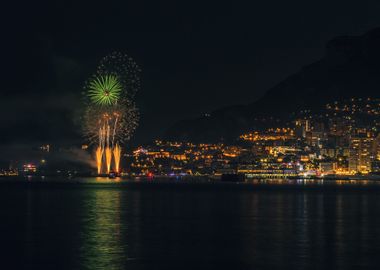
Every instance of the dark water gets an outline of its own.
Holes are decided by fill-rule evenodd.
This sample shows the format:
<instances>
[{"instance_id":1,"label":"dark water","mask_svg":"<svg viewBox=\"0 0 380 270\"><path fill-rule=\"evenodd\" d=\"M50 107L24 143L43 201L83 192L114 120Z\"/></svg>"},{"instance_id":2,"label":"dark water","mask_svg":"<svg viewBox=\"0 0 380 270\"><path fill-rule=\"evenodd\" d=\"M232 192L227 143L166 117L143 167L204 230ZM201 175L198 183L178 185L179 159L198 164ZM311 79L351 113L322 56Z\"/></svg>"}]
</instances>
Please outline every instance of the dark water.
<instances>
[{"instance_id":1,"label":"dark water","mask_svg":"<svg viewBox=\"0 0 380 270\"><path fill-rule=\"evenodd\" d=\"M120 184L69 184L27 183L11 184L0 184L0 228L1 252L0 269L380 269L380 188L376 185L355 183L349 186L327 185L292 185L270 184L266 185L150 183Z\"/></svg>"}]
</instances>

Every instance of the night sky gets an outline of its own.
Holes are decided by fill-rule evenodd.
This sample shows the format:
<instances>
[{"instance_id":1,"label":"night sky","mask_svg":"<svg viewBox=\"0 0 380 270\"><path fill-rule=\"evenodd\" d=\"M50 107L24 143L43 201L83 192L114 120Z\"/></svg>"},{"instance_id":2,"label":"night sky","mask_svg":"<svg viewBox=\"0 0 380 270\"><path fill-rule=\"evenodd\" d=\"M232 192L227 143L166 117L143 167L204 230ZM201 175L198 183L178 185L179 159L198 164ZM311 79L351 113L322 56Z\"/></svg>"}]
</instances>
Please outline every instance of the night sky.
<instances>
[{"instance_id":1,"label":"night sky","mask_svg":"<svg viewBox=\"0 0 380 270\"><path fill-rule=\"evenodd\" d=\"M136 143L141 143L161 135L167 128L178 120L194 117L224 106L251 102L262 95L266 90L302 67L323 56L325 43L335 36L362 34L374 27L380 26L380 1L375 1L340 1L276 1L272 0L243 5L236 2L204 2L200 3L179 1L163 4L159 1L127 3L129 1L93 1L87 4L65 1L52 5L31 3L15 6L2 7L2 47L3 59L0 116L2 135L1 148L5 148L42 143L77 143L79 131L78 114L81 104L80 96L84 80L95 71L98 61L107 54L115 50L124 52L133 57L142 69L142 88L136 97L141 113L140 127L132 140Z\"/></svg>"}]
</instances>

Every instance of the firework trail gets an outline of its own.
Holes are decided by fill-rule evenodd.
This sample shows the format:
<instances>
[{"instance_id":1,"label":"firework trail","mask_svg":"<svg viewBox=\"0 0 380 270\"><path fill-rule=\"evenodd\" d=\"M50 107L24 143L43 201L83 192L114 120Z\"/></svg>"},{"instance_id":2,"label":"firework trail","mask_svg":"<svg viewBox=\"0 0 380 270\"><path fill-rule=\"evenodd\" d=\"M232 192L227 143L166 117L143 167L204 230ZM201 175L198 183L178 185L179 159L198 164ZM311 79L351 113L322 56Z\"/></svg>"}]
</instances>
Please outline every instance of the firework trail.
<instances>
[{"instance_id":1,"label":"firework trail","mask_svg":"<svg viewBox=\"0 0 380 270\"><path fill-rule=\"evenodd\" d=\"M98 174L102 173L101 172L102 164L103 148L99 146L96 151L96 155L97 169Z\"/></svg>"},{"instance_id":2,"label":"firework trail","mask_svg":"<svg viewBox=\"0 0 380 270\"><path fill-rule=\"evenodd\" d=\"M112 149L111 151L110 147L106 147L105 149L105 153L106 163L107 173L110 173L111 169L112 155Z\"/></svg>"},{"instance_id":3,"label":"firework trail","mask_svg":"<svg viewBox=\"0 0 380 270\"><path fill-rule=\"evenodd\" d=\"M117 143L113 150L115 165L115 171L118 173L120 169L121 150L120 146Z\"/></svg>"}]
</instances>

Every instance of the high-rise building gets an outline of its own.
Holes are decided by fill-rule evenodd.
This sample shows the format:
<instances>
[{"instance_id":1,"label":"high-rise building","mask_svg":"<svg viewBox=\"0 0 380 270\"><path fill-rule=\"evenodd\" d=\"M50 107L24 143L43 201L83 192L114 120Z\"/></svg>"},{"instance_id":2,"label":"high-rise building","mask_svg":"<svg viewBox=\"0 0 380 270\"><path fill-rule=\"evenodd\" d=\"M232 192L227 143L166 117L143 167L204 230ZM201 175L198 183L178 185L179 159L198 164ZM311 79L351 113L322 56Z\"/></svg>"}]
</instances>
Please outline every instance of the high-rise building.
<instances>
[{"instance_id":1,"label":"high-rise building","mask_svg":"<svg viewBox=\"0 0 380 270\"><path fill-rule=\"evenodd\" d=\"M310 131L311 131L311 127L310 120L304 119L298 119L300 120L296 120L295 125L296 126L295 130L296 136L304 138L306 137L306 133Z\"/></svg>"},{"instance_id":2,"label":"high-rise building","mask_svg":"<svg viewBox=\"0 0 380 270\"><path fill-rule=\"evenodd\" d=\"M380 134L378 134L378 135L374 140L374 158L378 161L380 161Z\"/></svg>"},{"instance_id":3,"label":"high-rise building","mask_svg":"<svg viewBox=\"0 0 380 270\"><path fill-rule=\"evenodd\" d=\"M311 131L306 133L306 141L308 144L309 145L315 147L321 147L323 143L324 142L325 142L327 137L325 133L323 132Z\"/></svg>"},{"instance_id":4,"label":"high-rise building","mask_svg":"<svg viewBox=\"0 0 380 270\"><path fill-rule=\"evenodd\" d=\"M362 137L354 136L356 137L351 137L350 141L349 150L349 171L354 172L367 173L371 171L371 163L374 157L373 153L374 147L374 138L370 137Z\"/></svg>"},{"instance_id":5,"label":"high-rise building","mask_svg":"<svg viewBox=\"0 0 380 270\"><path fill-rule=\"evenodd\" d=\"M348 119L344 117L333 117L328 120L329 130L330 134L333 135L340 136L344 136L348 135L351 131L353 127L352 126L352 119Z\"/></svg>"}]
</instances>

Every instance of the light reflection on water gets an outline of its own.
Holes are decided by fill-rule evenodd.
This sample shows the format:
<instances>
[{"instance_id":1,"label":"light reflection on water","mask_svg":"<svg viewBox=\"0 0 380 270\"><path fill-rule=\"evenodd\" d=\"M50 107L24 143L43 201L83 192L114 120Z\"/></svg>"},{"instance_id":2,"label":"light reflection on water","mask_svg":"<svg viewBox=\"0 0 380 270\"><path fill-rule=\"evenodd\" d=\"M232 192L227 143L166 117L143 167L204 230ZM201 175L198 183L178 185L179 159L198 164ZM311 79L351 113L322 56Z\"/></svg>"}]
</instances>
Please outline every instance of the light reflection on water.
<instances>
[{"instance_id":1,"label":"light reflection on water","mask_svg":"<svg viewBox=\"0 0 380 270\"><path fill-rule=\"evenodd\" d=\"M127 244L122 240L127 228L121 221L121 196L120 192L113 192L109 190L98 190L89 194L84 202L83 209L84 216L82 222L82 226L80 233L81 244L80 249L81 264L88 269L121 269L122 262L128 259Z\"/></svg>"},{"instance_id":2,"label":"light reflection on water","mask_svg":"<svg viewBox=\"0 0 380 270\"><path fill-rule=\"evenodd\" d=\"M0 236L6 249L3 258L12 258L13 266L4 269L164 269L321 269L375 269L380 263L379 255L380 249L380 190L367 183L368 189L346 189L334 188L324 190L283 188L240 189L241 185L187 185L148 183L132 185L112 184L99 179L100 184L80 185L18 185L0 189ZM357 182L346 181L342 184L356 186ZM302 184L295 182L295 187Z\"/></svg>"},{"instance_id":3,"label":"light reflection on water","mask_svg":"<svg viewBox=\"0 0 380 270\"><path fill-rule=\"evenodd\" d=\"M6 178L0 178L0 185L4 182L8 183L13 182L26 182L65 183L73 184L77 183L88 184L117 184L140 183L164 184L165 183L172 184L170 183L187 184L231 184L231 182L222 182L219 180L206 177L194 177L190 176L172 177L145 177L125 178L117 177L113 179L106 177L76 177L68 179L62 178L39 176L28 176L24 177L19 177L10 179ZM264 179L248 178L244 181L237 184L252 185L280 185L315 186L380 186L380 180L359 179L338 179L336 180L319 178L313 179L314 178L308 179Z\"/></svg>"},{"instance_id":4,"label":"light reflection on water","mask_svg":"<svg viewBox=\"0 0 380 270\"><path fill-rule=\"evenodd\" d=\"M376 185L380 186L380 181L378 180L335 180L313 179L253 179L251 180L247 180L247 183L257 184L280 185L355 185L359 186Z\"/></svg>"}]
</instances>

